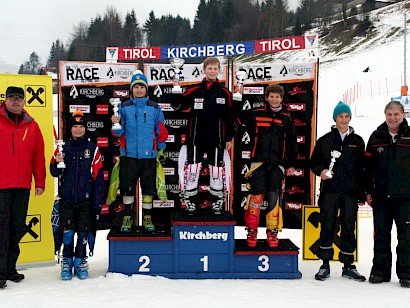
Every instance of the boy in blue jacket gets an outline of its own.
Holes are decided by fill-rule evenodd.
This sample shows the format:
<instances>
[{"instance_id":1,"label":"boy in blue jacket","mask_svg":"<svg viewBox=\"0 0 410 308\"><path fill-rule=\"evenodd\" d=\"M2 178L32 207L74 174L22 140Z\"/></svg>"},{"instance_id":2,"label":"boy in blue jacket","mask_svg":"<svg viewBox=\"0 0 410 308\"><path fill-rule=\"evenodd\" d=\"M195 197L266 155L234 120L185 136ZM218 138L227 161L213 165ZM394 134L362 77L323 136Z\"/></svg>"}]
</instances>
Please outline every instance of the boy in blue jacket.
<instances>
[{"instance_id":1,"label":"boy in blue jacket","mask_svg":"<svg viewBox=\"0 0 410 308\"><path fill-rule=\"evenodd\" d=\"M113 135L120 138L120 154L121 152L119 177L120 183L120 191L122 196L126 214L123 221L122 231L131 231L129 228L125 229L124 225L131 220L131 216L133 211L136 192L136 185L139 178L142 194L143 226L147 231L151 232L155 231L155 226L152 222L151 211L153 204L153 199L156 189L156 160L157 156L164 156L165 142L168 137L168 132L165 126L164 114L158 104L150 100L148 96L148 84L146 76L141 71L137 70L133 75L131 79L130 89L131 93L129 100L121 103L119 107L119 115L112 115L112 123L121 123L121 128L116 130L114 125L111 131Z\"/></svg>"}]
</instances>

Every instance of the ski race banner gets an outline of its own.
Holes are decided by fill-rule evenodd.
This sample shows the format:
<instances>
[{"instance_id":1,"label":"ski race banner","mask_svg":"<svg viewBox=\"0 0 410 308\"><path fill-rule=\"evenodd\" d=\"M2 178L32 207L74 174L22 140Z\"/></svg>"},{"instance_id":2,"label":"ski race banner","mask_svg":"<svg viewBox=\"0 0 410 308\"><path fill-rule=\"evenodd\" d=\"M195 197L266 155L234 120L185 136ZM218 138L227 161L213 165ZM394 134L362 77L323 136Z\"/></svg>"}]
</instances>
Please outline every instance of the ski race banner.
<instances>
[{"instance_id":1,"label":"ski race banner","mask_svg":"<svg viewBox=\"0 0 410 308\"><path fill-rule=\"evenodd\" d=\"M103 159L103 165L105 184L105 195L107 196L111 172L116 161L119 156L119 142L111 133L111 117L113 114L113 107L110 103L111 98L119 98L121 102L128 100L130 95L129 87L131 77L134 71L138 69L138 64L126 64L94 62L60 61L59 65L60 81L60 99L61 121L59 139L67 140L70 136L70 132L68 131L69 121L74 111L81 110L87 120L87 124L86 133L92 142L98 145ZM100 216L100 224L99 228L103 229L110 228L114 214L114 207L117 205L115 201L109 207L105 205Z\"/></svg>"},{"instance_id":2,"label":"ski race banner","mask_svg":"<svg viewBox=\"0 0 410 308\"><path fill-rule=\"evenodd\" d=\"M248 64L235 64L233 76L237 76L240 71L244 72L242 100L239 105L233 105L240 109L235 112L264 107L264 95L266 87L271 84L279 84L284 88L285 92L282 104L293 117L297 134L297 147L298 153L296 171L291 176L287 176L283 190L283 215L285 228L302 228L302 209L304 204L313 204L314 191L313 190L314 176L309 169L309 158L315 142L316 120L316 63L256 63ZM243 127L239 127L237 135L234 140L233 171L233 179L234 189L232 206L234 215L239 224L244 224L244 208L248 192L244 175L250 168L251 141L249 132ZM265 215L261 215L260 227L265 225ZM264 208L268 207L265 202Z\"/></svg>"},{"instance_id":3,"label":"ski race banner","mask_svg":"<svg viewBox=\"0 0 410 308\"><path fill-rule=\"evenodd\" d=\"M54 201L54 179L47 171L46 182L46 188L44 192L41 196L36 196L32 187L23 238L20 242L20 248L21 252L18 262L18 267L28 267L55 264L54 257L54 242L51 223L50 219ZM0 104L4 103L7 86L15 86L23 88L25 92L25 104L24 108L37 122L41 130L44 139L45 147L46 170L48 170L48 164L54 152L53 133L53 97L52 80L51 76L25 75L0 74Z\"/></svg>"},{"instance_id":4,"label":"ski race banner","mask_svg":"<svg viewBox=\"0 0 410 308\"><path fill-rule=\"evenodd\" d=\"M317 35L308 35L304 36L298 36L251 41L214 44L175 46L147 47L106 47L106 62L146 60L156 60L176 58L199 58L224 56L228 57L246 55L260 53L270 53L297 50L305 50L309 52L318 49L318 39Z\"/></svg>"}]
</instances>

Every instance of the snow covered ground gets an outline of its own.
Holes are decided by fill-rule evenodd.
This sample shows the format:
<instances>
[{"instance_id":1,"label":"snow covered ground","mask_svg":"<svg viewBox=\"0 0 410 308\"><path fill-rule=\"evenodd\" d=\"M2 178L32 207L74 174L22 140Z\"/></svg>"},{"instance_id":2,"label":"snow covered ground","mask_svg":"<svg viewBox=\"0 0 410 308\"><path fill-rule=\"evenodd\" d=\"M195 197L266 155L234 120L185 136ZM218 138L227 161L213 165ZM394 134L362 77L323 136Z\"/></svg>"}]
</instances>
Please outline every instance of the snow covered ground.
<instances>
[{"instance_id":1,"label":"snow covered ground","mask_svg":"<svg viewBox=\"0 0 410 308\"><path fill-rule=\"evenodd\" d=\"M59 277L59 265L49 267L28 269L20 271L27 276L25 280L18 284L9 281L7 288L0 291L0 307L112 307L230 307L395 307L409 307L410 291L400 287L393 267L392 282L379 285L351 281L341 277L341 264L337 262L331 263L331 278L323 282L314 280L314 276L321 263L317 261L302 261L300 255L299 269L303 277L297 280L173 280L161 277L154 277L138 275L130 276L108 273L108 242L106 238L108 231L98 231L95 256L89 259L90 268L88 280L82 281L75 278L71 281L61 281ZM329 62L322 58L324 65L320 68L318 112L318 137L327 132L334 123L332 119L333 109L348 88L357 81L372 79L372 75L393 80L400 79L403 75L403 35L397 39L388 42L374 43L365 49L357 48L358 52L337 61ZM387 93L362 97L352 105L353 117L351 124L360 135L367 141L370 134L384 120L383 109L391 97L400 95L400 84L393 84ZM359 272L368 277L372 265L373 230L371 218L360 218L359 223L359 261L357 265ZM280 238L290 238L298 247L302 247L302 230L285 230L280 234ZM395 22L398 28L403 25L402 10L386 17L390 23ZM244 238L245 234L243 228L236 228L236 238ZM397 242L393 234L393 256ZM372 69L370 73L361 72L368 66ZM387 23L381 18L380 23Z\"/></svg>"}]
</instances>

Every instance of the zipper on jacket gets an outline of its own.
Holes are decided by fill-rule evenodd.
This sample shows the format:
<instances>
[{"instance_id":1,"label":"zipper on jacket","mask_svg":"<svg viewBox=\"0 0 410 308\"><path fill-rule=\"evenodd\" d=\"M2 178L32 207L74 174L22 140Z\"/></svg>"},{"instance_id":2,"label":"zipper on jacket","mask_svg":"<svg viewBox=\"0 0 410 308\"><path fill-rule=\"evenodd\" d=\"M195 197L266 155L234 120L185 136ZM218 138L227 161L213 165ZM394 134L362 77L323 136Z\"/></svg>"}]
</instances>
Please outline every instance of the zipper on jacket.
<instances>
[{"instance_id":1,"label":"zipper on jacket","mask_svg":"<svg viewBox=\"0 0 410 308\"><path fill-rule=\"evenodd\" d=\"M12 131L12 154L14 157L14 134Z\"/></svg>"},{"instance_id":2,"label":"zipper on jacket","mask_svg":"<svg viewBox=\"0 0 410 308\"><path fill-rule=\"evenodd\" d=\"M221 125L222 119L220 119L218 124L219 130L219 147L223 148L222 147L222 142L223 144L222 137L222 132Z\"/></svg>"},{"instance_id":3,"label":"zipper on jacket","mask_svg":"<svg viewBox=\"0 0 410 308\"><path fill-rule=\"evenodd\" d=\"M146 123L146 111L144 111L144 123Z\"/></svg>"},{"instance_id":4,"label":"zipper on jacket","mask_svg":"<svg viewBox=\"0 0 410 308\"><path fill-rule=\"evenodd\" d=\"M193 143L195 146L196 133L197 127L196 129L197 125L197 117L195 117L195 120L193 134Z\"/></svg>"}]
</instances>

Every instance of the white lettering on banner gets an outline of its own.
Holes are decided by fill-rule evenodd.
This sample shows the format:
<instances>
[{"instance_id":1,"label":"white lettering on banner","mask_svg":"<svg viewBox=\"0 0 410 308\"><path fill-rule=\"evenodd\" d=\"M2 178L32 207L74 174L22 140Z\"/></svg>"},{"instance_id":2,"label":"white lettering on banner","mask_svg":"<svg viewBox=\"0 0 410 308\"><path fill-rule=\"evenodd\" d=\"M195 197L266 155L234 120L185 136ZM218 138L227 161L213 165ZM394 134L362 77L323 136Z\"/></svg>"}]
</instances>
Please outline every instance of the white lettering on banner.
<instances>
[{"instance_id":1,"label":"white lettering on banner","mask_svg":"<svg viewBox=\"0 0 410 308\"><path fill-rule=\"evenodd\" d=\"M174 111L174 110L169 103L161 103L157 104L159 105L162 111Z\"/></svg>"},{"instance_id":2,"label":"white lettering on banner","mask_svg":"<svg viewBox=\"0 0 410 308\"><path fill-rule=\"evenodd\" d=\"M296 49L300 49L303 47L300 45L298 45L295 38L288 39L284 38L286 39L277 39L264 41L260 41L263 53L268 51L272 52L279 51Z\"/></svg>"},{"instance_id":3,"label":"white lettering on banner","mask_svg":"<svg viewBox=\"0 0 410 308\"><path fill-rule=\"evenodd\" d=\"M262 87L244 87L243 90L243 94L248 94L263 95L264 93L264 88Z\"/></svg>"},{"instance_id":4,"label":"white lettering on banner","mask_svg":"<svg viewBox=\"0 0 410 308\"><path fill-rule=\"evenodd\" d=\"M182 240L218 240L227 241L228 239L229 234L226 232L220 232L200 231L195 233L195 232L184 231L180 231L179 234L179 239Z\"/></svg>"},{"instance_id":5,"label":"white lettering on banner","mask_svg":"<svg viewBox=\"0 0 410 308\"><path fill-rule=\"evenodd\" d=\"M187 126L188 124L188 120L186 119L166 119L165 121L165 125L174 128L180 128L182 126Z\"/></svg>"},{"instance_id":6,"label":"white lettering on banner","mask_svg":"<svg viewBox=\"0 0 410 308\"><path fill-rule=\"evenodd\" d=\"M224 56L228 56L241 55L245 53L246 49L244 44L238 44L234 45L230 44L226 44L224 45L217 45L193 46L185 47L187 46L179 47L171 47L167 49L166 54L167 58L182 58L203 57Z\"/></svg>"},{"instance_id":7,"label":"white lettering on banner","mask_svg":"<svg viewBox=\"0 0 410 308\"><path fill-rule=\"evenodd\" d=\"M153 55L153 50L149 48L147 49L137 49L131 48L133 49L128 49L124 48L123 50L124 54L124 58L129 59L154 59L155 57L154 53Z\"/></svg>"},{"instance_id":8,"label":"white lettering on banner","mask_svg":"<svg viewBox=\"0 0 410 308\"><path fill-rule=\"evenodd\" d=\"M102 88L84 88L80 89L80 94L91 98L95 98L97 96L103 96L104 94L104 89Z\"/></svg>"}]
</instances>

